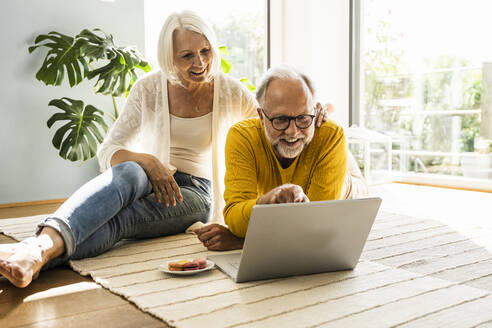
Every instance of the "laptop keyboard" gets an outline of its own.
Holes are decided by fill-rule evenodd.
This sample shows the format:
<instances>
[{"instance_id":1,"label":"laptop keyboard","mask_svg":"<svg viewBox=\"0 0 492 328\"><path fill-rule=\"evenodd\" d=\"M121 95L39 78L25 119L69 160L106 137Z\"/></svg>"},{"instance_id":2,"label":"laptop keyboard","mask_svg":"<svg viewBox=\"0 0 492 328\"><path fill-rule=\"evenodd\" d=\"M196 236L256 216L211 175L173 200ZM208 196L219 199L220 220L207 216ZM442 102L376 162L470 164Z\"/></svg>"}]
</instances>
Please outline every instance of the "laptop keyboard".
<instances>
[{"instance_id":1,"label":"laptop keyboard","mask_svg":"<svg viewBox=\"0 0 492 328\"><path fill-rule=\"evenodd\" d=\"M239 262L230 262L229 264L236 269L240 268L239 267Z\"/></svg>"}]
</instances>

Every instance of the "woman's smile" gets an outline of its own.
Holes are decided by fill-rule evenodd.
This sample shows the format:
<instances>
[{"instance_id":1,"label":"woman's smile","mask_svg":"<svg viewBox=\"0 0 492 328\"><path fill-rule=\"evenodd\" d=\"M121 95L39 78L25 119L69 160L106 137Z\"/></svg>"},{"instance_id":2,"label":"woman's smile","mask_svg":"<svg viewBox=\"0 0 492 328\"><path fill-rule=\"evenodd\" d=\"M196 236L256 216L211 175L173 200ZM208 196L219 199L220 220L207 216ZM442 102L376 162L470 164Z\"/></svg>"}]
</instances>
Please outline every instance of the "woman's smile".
<instances>
[{"instance_id":1,"label":"woman's smile","mask_svg":"<svg viewBox=\"0 0 492 328\"><path fill-rule=\"evenodd\" d=\"M204 67L204 68L200 70L200 69L191 70L190 73L195 76L201 76L205 74L207 70L207 67Z\"/></svg>"}]
</instances>

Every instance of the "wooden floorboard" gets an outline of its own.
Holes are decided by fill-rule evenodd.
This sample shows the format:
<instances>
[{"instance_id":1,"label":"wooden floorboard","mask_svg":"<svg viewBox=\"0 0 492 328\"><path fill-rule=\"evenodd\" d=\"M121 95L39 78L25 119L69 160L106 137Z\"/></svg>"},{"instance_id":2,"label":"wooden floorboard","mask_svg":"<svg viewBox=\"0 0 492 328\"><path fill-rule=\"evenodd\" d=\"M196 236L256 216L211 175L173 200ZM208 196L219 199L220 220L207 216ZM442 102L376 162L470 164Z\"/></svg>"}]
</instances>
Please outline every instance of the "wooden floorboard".
<instances>
[{"instance_id":1,"label":"wooden floorboard","mask_svg":"<svg viewBox=\"0 0 492 328\"><path fill-rule=\"evenodd\" d=\"M68 268L58 268L41 273L39 278L27 288L22 289L14 287L4 278L0 278L0 328L17 327L108 327L170 327L162 321L140 310L126 300L101 287L88 278L80 275ZM0 208L0 219L28 216L50 213L56 210L59 204L42 205L7 208ZM7 243L16 242L11 238L0 233L0 243Z\"/></svg>"},{"instance_id":2,"label":"wooden floorboard","mask_svg":"<svg viewBox=\"0 0 492 328\"><path fill-rule=\"evenodd\" d=\"M46 214L55 212L56 210L61 204L55 204L44 204L40 205L22 206L16 207L0 208L0 219L20 217L37 215L42 214Z\"/></svg>"},{"instance_id":3,"label":"wooden floorboard","mask_svg":"<svg viewBox=\"0 0 492 328\"><path fill-rule=\"evenodd\" d=\"M91 279L81 276L68 268L61 267L54 270L50 270L43 272L39 279L35 280L28 288L9 288L10 284L4 277L0 282L0 286L2 291L0 299L0 305L2 305L2 309L0 309L0 314L4 309L3 304L10 303L20 303L27 299L33 299L49 292L48 291L53 290L53 293L61 287L66 286L73 286L76 284L86 284L85 289L93 289L100 288L99 285L95 284Z\"/></svg>"},{"instance_id":4,"label":"wooden floorboard","mask_svg":"<svg viewBox=\"0 0 492 328\"><path fill-rule=\"evenodd\" d=\"M58 318L54 320L47 320L39 321L34 324L24 326L33 328L44 327L46 328L51 327L55 328L62 327L111 327L116 326L120 328L143 328L168 327L163 322L156 320L146 320L142 321L139 314L139 310L135 308L130 308L125 305L116 306L72 315L66 317Z\"/></svg>"}]
</instances>

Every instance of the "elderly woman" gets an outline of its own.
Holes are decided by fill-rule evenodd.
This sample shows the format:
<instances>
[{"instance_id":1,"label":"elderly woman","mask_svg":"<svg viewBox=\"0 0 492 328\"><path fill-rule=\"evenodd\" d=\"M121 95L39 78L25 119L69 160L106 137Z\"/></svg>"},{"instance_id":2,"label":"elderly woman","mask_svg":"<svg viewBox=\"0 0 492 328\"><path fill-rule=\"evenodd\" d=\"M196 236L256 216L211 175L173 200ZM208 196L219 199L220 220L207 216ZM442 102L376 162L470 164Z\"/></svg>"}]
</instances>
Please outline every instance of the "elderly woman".
<instances>
[{"instance_id":1,"label":"elderly woman","mask_svg":"<svg viewBox=\"0 0 492 328\"><path fill-rule=\"evenodd\" d=\"M195 222L223 222L221 211L223 204L220 180L222 176L219 154L223 151L227 129L235 122L255 115L257 106L253 95L237 81L220 72L220 58L215 36L210 26L194 13L186 11L170 15L164 24L159 38L158 55L160 70L141 79L133 86L124 109L98 150L98 158L102 173L77 190L58 210L40 223L36 235L19 243L2 245L0 249L0 273L18 287L27 287L38 275L40 270L56 266L72 260L95 256L108 250L123 238L148 238L182 233ZM317 117L325 119L326 110L320 110Z\"/></svg>"}]
</instances>

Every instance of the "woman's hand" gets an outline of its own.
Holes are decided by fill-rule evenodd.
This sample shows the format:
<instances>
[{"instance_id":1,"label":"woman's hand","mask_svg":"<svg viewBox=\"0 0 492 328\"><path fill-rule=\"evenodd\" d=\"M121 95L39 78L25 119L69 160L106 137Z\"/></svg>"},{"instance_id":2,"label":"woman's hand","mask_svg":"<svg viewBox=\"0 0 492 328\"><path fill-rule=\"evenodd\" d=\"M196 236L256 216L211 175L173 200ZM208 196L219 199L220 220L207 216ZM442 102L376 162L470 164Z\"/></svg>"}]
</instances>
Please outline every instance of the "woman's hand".
<instances>
[{"instance_id":1,"label":"woman's hand","mask_svg":"<svg viewBox=\"0 0 492 328\"><path fill-rule=\"evenodd\" d=\"M334 112L334 108L331 104L327 104L323 107L318 101L316 104L316 127L320 127L323 122L327 121L330 114Z\"/></svg>"},{"instance_id":2,"label":"woman's hand","mask_svg":"<svg viewBox=\"0 0 492 328\"><path fill-rule=\"evenodd\" d=\"M218 224L210 224L198 229L193 230L197 235L198 238L208 250L219 251L231 250L238 249L242 249L244 242L244 238L240 238L235 236L230 230L223 226Z\"/></svg>"},{"instance_id":3,"label":"woman's hand","mask_svg":"<svg viewBox=\"0 0 492 328\"><path fill-rule=\"evenodd\" d=\"M179 187L169 169L160 162L155 156L148 154L139 154L137 162L145 171L151 183L157 202L161 203L163 201L168 208L170 203L176 206L176 197L180 203L184 200Z\"/></svg>"}]
</instances>

